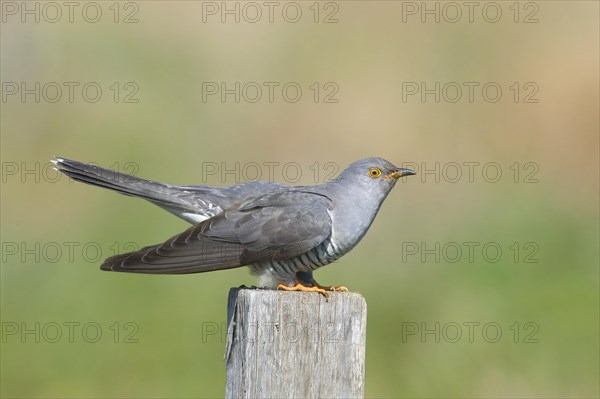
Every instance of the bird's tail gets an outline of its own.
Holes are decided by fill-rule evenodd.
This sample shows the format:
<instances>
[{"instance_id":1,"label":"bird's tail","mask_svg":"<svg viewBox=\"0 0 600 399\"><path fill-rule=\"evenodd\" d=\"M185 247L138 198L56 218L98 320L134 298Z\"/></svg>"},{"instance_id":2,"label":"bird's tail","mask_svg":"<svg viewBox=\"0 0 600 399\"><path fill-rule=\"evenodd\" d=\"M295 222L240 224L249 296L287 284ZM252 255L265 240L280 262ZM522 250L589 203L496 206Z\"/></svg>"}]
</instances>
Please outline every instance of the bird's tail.
<instances>
[{"instance_id":1,"label":"bird's tail","mask_svg":"<svg viewBox=\"0 0 600 399\"><path fill-rule=\"evenodd\" d=\"M183 201L179 200L176 194L182 189L179 187L143 179L130 175L88 164L83 163L76 161L58 157L50 162L56 165L55 169L72 178L77 181L92 185L109 189L120 193L126 195L143 198L160 206L167 207L175 207L181 209L187 208L190 205Z\"/></svg>"}]
</instances>

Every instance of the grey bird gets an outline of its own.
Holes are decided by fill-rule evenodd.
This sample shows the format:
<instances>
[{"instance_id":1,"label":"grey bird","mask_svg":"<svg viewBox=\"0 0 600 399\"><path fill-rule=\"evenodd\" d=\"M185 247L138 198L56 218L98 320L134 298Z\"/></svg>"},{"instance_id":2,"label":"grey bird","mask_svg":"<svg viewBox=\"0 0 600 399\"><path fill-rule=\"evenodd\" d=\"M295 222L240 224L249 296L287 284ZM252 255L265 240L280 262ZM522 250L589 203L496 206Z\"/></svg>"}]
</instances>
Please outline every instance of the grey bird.
<instances>
[{"instance_id":1,"label":"grey bird","mask_svg":"<svg viewBox=\"0 0 600 399\"><path fill-rule=\"evenodd\" d=\"M313 279L312 271L335 261L355 247L370 227L383 202L400 177L416 174L412 170L398 167L381 158L367 158L354 162L336 178L326 183L312 186L287 186L272 182L250 182L227 187L217 187L206 185L175 186L147 180L64 158L52 159L57 170L77 181L113 190L122 194L146 199L194 225L190 228L160 244L149 246L136 251L109 257L101 266L102 270L110 271L157 274L189 274L248 266L253 274L259 276L259 286L294 291L314 291L328 296L327 291L348 289L341 286L322 286Z\"/></svg>"}]
</instances>

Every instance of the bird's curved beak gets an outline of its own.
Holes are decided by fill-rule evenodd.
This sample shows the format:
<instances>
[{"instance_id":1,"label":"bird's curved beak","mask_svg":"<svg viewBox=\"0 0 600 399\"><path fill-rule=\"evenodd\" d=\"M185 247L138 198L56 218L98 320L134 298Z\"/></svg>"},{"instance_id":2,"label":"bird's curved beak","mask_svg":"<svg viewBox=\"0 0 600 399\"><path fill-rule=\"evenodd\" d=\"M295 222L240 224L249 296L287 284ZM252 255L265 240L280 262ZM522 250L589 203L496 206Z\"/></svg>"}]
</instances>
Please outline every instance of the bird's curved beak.
<instances>
[{"instance_id":1,"label":"bird's curved beak","mask_svg":"<svg viewBox=\"0 0 600 399\"><path fill-rule=\"evenodd\" d=\"M398 179L405 176L415 175L417 173L413 171L414 170L403 168L399 168L399 169L395 171L384 176L384 178L389 178Z\"/></svg>"}]
</instances>

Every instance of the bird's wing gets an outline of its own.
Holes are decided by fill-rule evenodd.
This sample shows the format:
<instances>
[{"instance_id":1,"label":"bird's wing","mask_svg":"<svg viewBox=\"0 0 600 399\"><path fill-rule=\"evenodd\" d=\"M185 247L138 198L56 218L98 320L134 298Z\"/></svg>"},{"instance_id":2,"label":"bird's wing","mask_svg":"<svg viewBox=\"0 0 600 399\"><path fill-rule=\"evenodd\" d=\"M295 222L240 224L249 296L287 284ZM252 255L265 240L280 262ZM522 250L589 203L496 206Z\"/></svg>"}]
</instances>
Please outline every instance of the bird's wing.
<instances>
[{"instance_id":1,"label":"bird's wing","mask_svg":"<svg viewBox=\"0 0 600 399\"><path fill-rule=\"evenodd\" d=\"M232 186L224 187L217 187L205 185L176 186L178 190L175 195L180 202L190 205L196 209L195 214L200 215L205 219L199 219L192 216L191 221L197 223L206 219L214 216L235 205L240 203L248 198L252 198L271 191L282 191L288 188L277 183L256 181L258 182L248 182ZM189 211L182 209L169 209L162 207L185 219L190 218Z\"/></svg>"},{"instance_id":2,"label":"bird's wing","mask_svg":"<svg viewBox=\"0 0 600 399\"><path fill-rule=\"evenodd\" d=\"M328 212L332 205L329 198L313 193L291 190L283 192L268 193L245 202L240 206L235 206L216 216L192 227L162 244L144 248L139 251L112 257L106 260L101 268L105 270L128 272L166 274L196 273L237 267L270 260L283 260L295 257L321 244L331 233L331 219Z\"/></svg>"}]
</instances>

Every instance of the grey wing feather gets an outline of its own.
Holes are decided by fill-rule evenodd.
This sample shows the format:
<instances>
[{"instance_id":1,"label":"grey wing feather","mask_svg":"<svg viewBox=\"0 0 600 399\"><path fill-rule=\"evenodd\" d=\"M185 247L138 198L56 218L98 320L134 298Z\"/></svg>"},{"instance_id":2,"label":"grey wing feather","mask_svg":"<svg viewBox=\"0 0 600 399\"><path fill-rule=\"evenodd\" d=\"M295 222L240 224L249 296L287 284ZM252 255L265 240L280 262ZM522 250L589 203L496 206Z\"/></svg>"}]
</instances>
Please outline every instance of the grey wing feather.
<instances>
[{"instance_id":1,"label":"grey wing feather","mask_svg":"<svg viewBox=\"0 0 600 399\"><path fill-rule=\"evenodd\" d=\"M200 208L205 216L212 217L233 206L240 203L249 198L252 198L271 191L281 191L289 188L278 183L257 181L259 182L249 182L227 187L218 187L202 185L178 186L179 191L176 195L182 201L196 205L199 210Z\"/></svg>"},{"instance_id":2,"label":"grey wing feather","mask_svg":"<svg viewBox=\"0 0 600 399\"><path fill-rule=\"evenodd\" d=\"M132 253L120 255L107 259L101 267L104 270L129 272L167 274L194 273L233 268L269 260L283 260L293 258L321 244L331 233L331 219L327 210L331 208L331 200L317 194L291 190L269 193L246 203L243 207L235 206L216 216L192 227L162 244L144 248Z\"/></svg>"}]
</instances>

